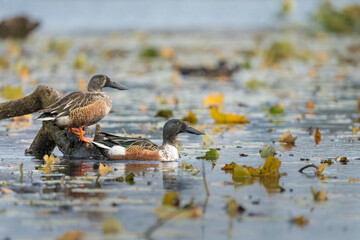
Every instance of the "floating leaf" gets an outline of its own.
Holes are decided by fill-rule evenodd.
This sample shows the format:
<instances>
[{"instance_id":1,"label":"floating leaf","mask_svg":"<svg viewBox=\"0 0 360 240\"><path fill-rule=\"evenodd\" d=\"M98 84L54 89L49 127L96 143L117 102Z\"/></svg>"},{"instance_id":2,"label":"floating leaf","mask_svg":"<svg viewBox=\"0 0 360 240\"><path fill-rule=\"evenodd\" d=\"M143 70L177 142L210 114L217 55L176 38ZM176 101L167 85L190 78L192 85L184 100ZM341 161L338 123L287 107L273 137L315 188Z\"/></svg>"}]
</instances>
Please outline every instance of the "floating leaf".
<instances>
[{"instance_id":1,"label":"floating leaf","mask_svg":"<svg viewBox=\"0 0 360 240\"><path fill-rule=\"evenodd\" d=\"M295 0L283 0L282 3L282 8L281 13L283 14L287 14L293 11L295 7L296 3Z\"/></svg>"},{"instance_id":2,"label":"floating leaf","mask_svg":"<svg viewBox=\"0 0 360 240\"><path fill-rule=\"evenodd\" d=\"M13 190L3 187L1 189L2 194L6 195L15 193L13 191Z\"/></svg>"},{"instance_id":3,"label":"floating leaf","mask_svg":"<svg viewBox=\"0 0 360 240\"><path fill-rule=\"evenodd\" d=\"M60 237L55 240L78 240L82 239L85 235L85 233L81 231L68 231L65 233Z\"/></svg>"},{"instance_id":4,"label":"floating leaf","mask_svg":"<svg viewBox=\"0 0 360 240\"><path fill-rule=\"evenodd\" d=\"M210 109L210 113L211 117L215 120L216 123L225 124L240 124L249 123L249 122L244 116L240 114L236 114L228 113L227 114L219 112L219 110L215 107L211 107Z\"/></svg>"},{"instance_id":5,"label":"floating leaf","mask_svg":"<svg viewBox=\"0 0 360 240\"><path fill-rule=\"evenodd\" d=\"M233 178L235 181L239 178L250 177L251 175L247 168L244 167L240 165L236 164L233 170Z\"/></svg>"},{"instance_id":6,"label":"floating leaf","mask_svg":"<svg viewBox=\"0 0 360 240\"><path fill-rule=\"evenodd\" d=\"M227 200L226 208L228 213L231 218L235 217L238 213L242 214L243 213L247 210L242 206L237 203L235 199L231 198Z\"/></svg>"},{"instance_id":7,"label":"floating leaf","mask_svg":"<svg viewBox=\"0 0 360 240\"><path fill-rule=\"evenodd\" d=\"M161 109L163 110L159 110L156 114L155 116L158 117L162 117L166 119L168 119L172 117L173 117L173 111L171 110Z\"/></svg>"},{"instance_id":8,"label":"floating leaf","mask_svg":"<svg viewBox=\"0 0 360 240\"><path fill-rule=\"evenodd\" d=\"M246 88L247 88L252 91L255 92L262 88L267 87L267 84L263 82L261 82L255 78L254 78L250 79L250 80L246 82Z\"/></svg>"},{"instance_id":9,"label":"floating leaf","mask_svg":"<svg viewBox=\"0 0 360 240\"><path fill-rule=\"evenodd\" d=\"M344 165L348 165L346 164L350 161L345 157L341 157L339 161L340 163L340 164Z\"/></svg>"},{"instance_id":10,"label":"floating leaf","mask_svg":"<svg viewBox=\"0 0 360 240\"><path fill-rule=\"evenodd\" d=\"M170 60L174 59L175 55L175 50L173 48L169 47L165 47L160 50L160 54L161 58L166 60Z\"/></svg>"},{"instance_id":11,"label":"floating leaf","mask_svg":"<svg viewBox=\"0 0 360 240\"><path fill-rule=\"evenodd\" d=\"M211 107L215 106L216 107L221 111L223 107L224 103L224 97L222 93L214 93L209 95L204 99L203 103L205 107Z\"/></svg>"},{"instance_id":12,"label":"floating leaf","mask_svg":"<svg viewBox=\"0 0 360 240\"><path fill-rule=\"evenodd\" d=\"M73 68L78 69L85 69L85 68L87 65L87 57L85 53L79 53L75 58L73 64Z\"/></svg>"},{"instance_id":13,"label":"floating leaf","mask_svg":"<svg viewBox=\"0 0 360 240\"><path fill-rule=\"evenodd\" d=\"M218 159L220 154L218 152L216 149L212 149L208 151L207 151L205 155L204 156L196 157L196 159L203 159L210 160L214 160Z\"/></svg>"},{"instance_id":14,"label":"floating leaf","mask_svg":"<svg viewBox=\"0 0 360 240\"><path fill-rule=\"evenodd\" d=\"M322 190L318 192L319 191L316 191L314 187L311 187L311 190L315 201L325 201L327 200L327 196L326 191L327 190L323 189Z\"/></svg>"},{"instance_id":15,"label":"floating leaf","mask_svg":"<svg viewBox=\"0 0 360 240\"><path fill-rule=\"evenodd\" d=\"M318 127L317 129L316 127L315 135L314 133L315 144L319 144L321 140L321 134Z\"/></svg>"},{"instance_id":16,"label":"floating leaf","mask_svg":"<svg viewBox=\"0 0 360 240\"><path fill-rule=\"evenodd\" d=\"M181 120L185 121L191 124L191 125L195 125L198 121L198 120L195 114L191 111L189 111L188 115L182 118Z\"/></svg>"},{"instance_id":17,"label":"floating leaf","mask_svg":"<svg viewBox=\"0 0 360 240\"><path fill-rule=\"evenodd\" d=\"M126 174L125 181L130 184L134 184L135 183L134 180L135 174L133 173L129 173L127 176Z\"/></svg>"},{"instance_id":18,"label":"floating leaf","mask_svg":"<svg viewBox=\"0 0 360 240\"><path fill-rule=\"evenodd\" d=\"M194 176L200 172L200 170L198 169L196 170L190 175Z\"/></svg>"},{"instance_id":19,"label":"floating leaf","mask_svg":"<svg viewBox=\"0 0 360 240\"><path fill-rule=\"evenodd\" d=\"M159 54L158 49L157 49L154 47L148 47L144 49L140 52L140 57L146 59L151 58L155 58L159 56Z\"/></svg>"},{"instance_id":20,"label":"floating leaf","mask_svg":"<svg viewBox=\"0 0 360 240\"><path fill-rule=\"evenodd\" d=\"M349 178L348 181L349 184L359 182L360 180L360 179Z\"/></svg>"},{"instance_id":21,"label":"floating leaf","mask_svg":"<svg viewBox=\"0 0 360 240\"><path fill-rule=\"evenodd\" d=\"M182 163L182 167L187 170L191 170L191 171L195 169L193 166L188 164L184 161Z\"/></svg>"},{"instance_id":22,"label":"floating leaf","mask_svg":"<svg viewBox=\"0 0 360 240\"><path fill-rule=\"evenodd\" d=\"M197 205L190 208L182 209L173 206L163 205L155 209L155 213L159 218L164 219L190 219L199 218L201 215L201 211L202 213L200 206Z\"/></svg>"},{"instance_id":23,"label":"floating leaf","mask_svg":"<svg viewBox=\"0 0 360 240\"><path fill-rule=\"evenodd\" d=\"M283 106L281 105L276 105L272 106L269 110L269 114L276 115L284 114L285 110Z\"/></svg>"},{"instance_id":24,"label":"floating leaf","mask_svg":"<svg viewBox=\"0 0 360 240\"><path fill-rule=\"evenodd\" d=\"M115 217L111 216L105 219L103 223L103 233L106 234L117 234L121 233L124 229L124 228L123 224Z\"/></svg>"},{"instance_id":25,"label":"floating leaf","mask_svg":"<svg viewBox=\"0 0 360 240\"><path fill-rule=\"evenodd\" d=\"M215 142L211 136L209 135L208 134L205 130L204 132L204 135L202 135L203 145L203 149L206 149L213 145Z\"/></svg>"},{"instance_id":26,"label":"floating leaf","mask_svg":"<svg viewBox=\"0 0 360 240\"><path fill-rule=\"evenodd\" d=\"M24 97L24 95L22 91L22 87L21 86L15 87L13 87L9 84L8 84L4 86L1 92L1 96L5 99L8 100L12 100Z\"/></svg>"},{"instance_id":27,"label":"floating leaf","mask_svg":"<svg viewBox=\"0 0 360 240\"><path fill-rule=\"evenodd\" d=\"M294 46L289 42L274 42L270 47L265 53L265 59L268 64L275 63L277 63L284 60L292 58L296 56L296 52Z\"/></svg>"},{"instance_id":28,"label":"floating leaf","mask_svg":"<svg viewBox=\"0 0 360 240\"><path fill-rule=\"evenodd\" d=\"M260 150L260 154L261 158L267 158L269 156L274 156L275 152L275 148L272 146L267 146L262 150Z\"/></svg>"},{"instance_id":29,"label":"floating leaf","mask_svg":"<svg viewBox=\"0 0 360 240\"><path fill-rule=\"evenodd\" d=\"M325 163L323 164L319 167L317 171L317 175L321 175L322 173L328 165L328 163Z\"/></svg>"},{"instance_id":30,"label":"floating leaf","mask_svg":"<svg viewBox=\"0 0 360 240\"><path fill-rule=\"evenodd\" d=\"M293 136L290 131L286 131L280 138L279 142L289 143L294 144L296 139L298 138L294 136Z\"/></svg>"},{"instance_id":31,"label":"floating leaf","mask_svg":"<svg viewBox=\"0 0 360 240\"><path fill-rule=\"evenodd\" d=\"M260 176L267 176L276 177L280 177L279 169L281 165L281 162L276 158L272 156L268 156L268 157L262 167L261 166L257 169L256 170Z\"/></svg>"},{"instance_id":32,"label":"floating leaf","mask_svg":"<svg viewBox=\"0 0 360 240\"><path fill-rule=\"evenodd\" d=\"M165 205L178 207L180 204L179 193L174 191L170 191L166 193L165 193L162 201L162 205Z\"/></svg>"},{"instance_id":33,"label":"floating leaf","mask_svg":"<svg viewBox=\"0 0 360 240\"><path fill-rule=\"evenodd\" d=\"M309 224L310 220L303 215L301 215L301 216L293 218L290 222L297 225L297 226L302 227L303 227Z\"/></svg>"},{"instance_id":34,"label":"floating leaf","mask_svg":"<svg viewBox=\"0 0 360 240\"><path fill-rule=\"evenodd\" d=\"M100 176L106 175L113 170L107 165L102 165L104 164L100 163L99 168L99 172Z\"/></svg>"},{"instance_id":35,"label":"floating leaf","mask_svg":"<svg viewBox=\"0 0 360 240\"><path fill-rule=\"evenodd\" d=\"M53 152L50 156L46 155L45 154L43 158L46 164L46 166L50 166L60 162L60 159L59 158L55 158Z\"/></svg>"}]
</instances>

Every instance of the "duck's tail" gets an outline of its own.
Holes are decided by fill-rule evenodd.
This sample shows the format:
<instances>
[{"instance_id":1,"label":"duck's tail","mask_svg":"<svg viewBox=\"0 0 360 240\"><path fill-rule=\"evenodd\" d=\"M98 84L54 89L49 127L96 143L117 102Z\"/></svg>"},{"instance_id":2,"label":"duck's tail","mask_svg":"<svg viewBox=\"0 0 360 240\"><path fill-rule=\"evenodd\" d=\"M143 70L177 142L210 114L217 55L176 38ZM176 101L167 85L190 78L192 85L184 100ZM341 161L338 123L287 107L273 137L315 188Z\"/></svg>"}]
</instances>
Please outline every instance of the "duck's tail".
<instances>
[{"instance_id":1,"label":"duck's tail","mask_svg":"<svg viewBox=\"0 0 360 240\"><path fill-rule=\"evenodd\" d=\"M126 153L126 148L118 145L108 146L103 143L98 142L94 141L90 141L93 145L99 149L99 150L105 157L109 158L112 156L117 155L124 156Z\"/></svg>"}]
</instances>

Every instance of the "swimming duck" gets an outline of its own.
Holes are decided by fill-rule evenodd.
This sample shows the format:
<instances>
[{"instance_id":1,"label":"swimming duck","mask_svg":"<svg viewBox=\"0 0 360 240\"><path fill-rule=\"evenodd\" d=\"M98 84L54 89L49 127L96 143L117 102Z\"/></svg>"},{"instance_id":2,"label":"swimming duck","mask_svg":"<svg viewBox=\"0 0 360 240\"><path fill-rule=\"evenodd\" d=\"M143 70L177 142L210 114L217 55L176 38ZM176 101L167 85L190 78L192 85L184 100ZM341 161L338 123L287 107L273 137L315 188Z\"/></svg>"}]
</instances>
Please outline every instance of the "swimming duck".
<instances>
[{"instance_id":1,"label":"swimming duck","mask_svg":"<svg viewBox=\"0 0 360 240\"><path fill-rule=\"evenodd\" d=\"M166 122L163 129L163 143L160 147L148 139L144 138L123 137L107 133L103 133L105 140L101 141L91 141L100 151L104 156L112 160L122 160L165 161L177 161L179 157L178 151L176 147L176 136L180 133L189 133L199 135L205 134L204 133L189 126L186 122L177 119L173 119Z\"/></svg>"},{"instance_id":2,"label":"swimming duck","mask_svg":"<svg viewBox=\"0 0 360 240\"><path fill-rule=\"evenodd\" d=\"M106 93L101 90L105 87L109 87L121 90L127 90L127 88L110 80L110 78L105 75L94 75L91 79L87 87L87 91L80 91L74 92L60 99L56 102L48 107L39 111L39 112L43 112L36 120L49 121L53 121L59 128L69 128L69 130L75 134L80 136L80 140L89 143L91 139L83 137L85 132L81 128L95 124L107 115L111 108L112 102L111 98Z\"/></svg>"}]
</instances>

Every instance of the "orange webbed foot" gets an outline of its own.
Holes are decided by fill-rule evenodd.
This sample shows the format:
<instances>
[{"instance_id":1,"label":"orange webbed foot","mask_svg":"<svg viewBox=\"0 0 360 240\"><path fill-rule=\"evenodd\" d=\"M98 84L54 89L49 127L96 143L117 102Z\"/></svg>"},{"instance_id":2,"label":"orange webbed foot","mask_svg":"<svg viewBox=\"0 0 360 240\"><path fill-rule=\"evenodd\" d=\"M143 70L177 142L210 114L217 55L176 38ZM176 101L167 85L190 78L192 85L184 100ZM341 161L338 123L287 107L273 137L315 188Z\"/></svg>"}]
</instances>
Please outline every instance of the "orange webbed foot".
<instances>
[{"instance_id":1,"label":"orange webbed foot","mask_svg":"<svg viewBox=\"0 0 360 240\"><path fill-rule=\"evenodd\" d=\"M79 141L84 141L82 142L91 143L89 142L93 140L93 139L85 137L84 136L84 135L86 132L82 130L82 127L79 127L79 131L80 135L79 133L80 138Z\"/></svg>"},{"instance_id":2,"label":"orange webbed foot","mask_svg":"<svg viewBox=\"0 0 360 240\"><path fill-rule=\"evenodd\" d=\"M75 135L80 136L81 134L79 128L69 128L69 132L71 132ZM85 133L86 135L86 131L82 131L84 135Z\"/></svg>"}]
</instances>

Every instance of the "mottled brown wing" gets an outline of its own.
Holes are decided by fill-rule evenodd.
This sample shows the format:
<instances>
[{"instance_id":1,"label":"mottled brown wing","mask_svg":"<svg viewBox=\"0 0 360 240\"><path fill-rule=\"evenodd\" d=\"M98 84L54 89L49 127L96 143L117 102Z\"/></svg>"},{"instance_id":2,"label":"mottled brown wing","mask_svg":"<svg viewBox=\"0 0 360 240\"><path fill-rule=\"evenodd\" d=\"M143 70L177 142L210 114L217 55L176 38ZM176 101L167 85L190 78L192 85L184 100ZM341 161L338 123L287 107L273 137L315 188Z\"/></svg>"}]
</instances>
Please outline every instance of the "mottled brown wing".
<instances>
[{"instance_id":1,"label":"mottled brown wing","mask_svg":"<svg viewBox=\"0 0 360 240\"><path fill-rule=\"evenodd\" d=\"M97 99L96 95L85 92L73 92L46 108L39 111L39 112L43 112L47 115L53 116L57 118L63 116L68 116L73 109L85 107L92 103Z\"/></svg>"}]
</instances>

